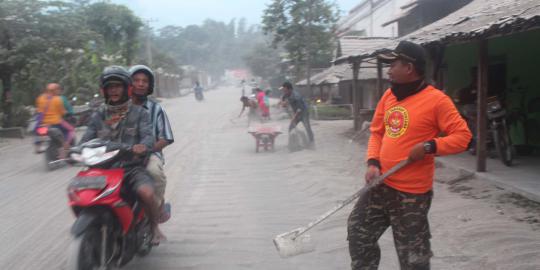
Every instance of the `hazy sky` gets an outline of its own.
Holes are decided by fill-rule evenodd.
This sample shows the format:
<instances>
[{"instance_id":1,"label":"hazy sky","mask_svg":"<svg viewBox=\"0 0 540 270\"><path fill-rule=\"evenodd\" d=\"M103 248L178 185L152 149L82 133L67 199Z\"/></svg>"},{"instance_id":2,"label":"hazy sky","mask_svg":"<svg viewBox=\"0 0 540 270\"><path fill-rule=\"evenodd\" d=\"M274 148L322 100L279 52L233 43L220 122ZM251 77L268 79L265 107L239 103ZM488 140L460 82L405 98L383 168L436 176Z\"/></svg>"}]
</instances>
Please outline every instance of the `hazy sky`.
<instances>
[{"instance_id":1,"label":"hazy sky","mask_svg":"<svg viewBox=\"0 0 540 270\"><path fill-rule=\"evenodd\" d=\"M205 19L210 18L215 20L228 22L233 18L240 18L245 17L249 24L253 24L260 23L260 19L263 11L270 0L111 0L115 3L120 3L128 6L139 16L145 19L152 19L151 25L158 28L167 25L178 25L183 26L193 24L201 24ZM335 0L341 11L346 12L363 0Z\"/></svg>"}]
</instances>

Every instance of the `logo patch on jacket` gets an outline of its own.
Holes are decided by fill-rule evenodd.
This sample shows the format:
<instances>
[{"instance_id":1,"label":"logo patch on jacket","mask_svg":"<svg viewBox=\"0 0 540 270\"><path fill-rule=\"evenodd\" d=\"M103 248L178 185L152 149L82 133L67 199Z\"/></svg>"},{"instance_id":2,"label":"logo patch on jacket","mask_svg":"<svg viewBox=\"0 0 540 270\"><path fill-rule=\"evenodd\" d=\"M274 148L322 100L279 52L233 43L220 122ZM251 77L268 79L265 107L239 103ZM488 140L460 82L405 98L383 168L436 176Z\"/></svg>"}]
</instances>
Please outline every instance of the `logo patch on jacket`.
<instances>
[{"instance_id":1,"label":"logo patch on jacket","mask_svg":"<svg viewBox=\"0 0 540 270\"><path fill-rule=\"evenodd\" d=\"M406 131L409 125L409 118L408 111L404 108L400 106L395 106L397 107L393 107L386 111L385 116L385 127L386 135L391 138L397 138L403 135Z\"/></svg>"}]
</instances>

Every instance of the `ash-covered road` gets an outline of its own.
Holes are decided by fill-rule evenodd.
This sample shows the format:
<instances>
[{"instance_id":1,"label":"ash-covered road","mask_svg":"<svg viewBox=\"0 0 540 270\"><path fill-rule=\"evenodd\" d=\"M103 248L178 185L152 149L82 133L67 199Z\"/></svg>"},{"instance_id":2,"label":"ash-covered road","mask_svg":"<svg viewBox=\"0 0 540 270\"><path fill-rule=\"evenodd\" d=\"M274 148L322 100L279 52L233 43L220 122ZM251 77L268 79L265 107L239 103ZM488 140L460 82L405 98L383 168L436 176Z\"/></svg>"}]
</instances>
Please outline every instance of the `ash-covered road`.
<instances>
[{"instance_id":1,"label":"ash-covered road","mask_svg":"<svg viewBox=\"0 0 540 270\"><path fill-rule=\"evenodd\" d=\"M342 134L351 127L350 121L314 122L313 126L317 143L316 149L290 153L286 149L286 135L278 137L276 151L255 154L254 141L246 131L246 119L235 119L240 110L239 89L223 87L206 93L205 102L196 102L192 96L162 101L173 127L176 142L165 150L166 172L168 176L167 199L173 204L173 218L162 227L169 240L157 247L147 257L133 261L125 268L134 270L153 269L233 270L250 269L262 270L271 269L349 269L349 260L346 236L346 220L351 207L346 208L310 232L317 243L316 252L284 260L279 257L271 241L275 235L306 224L363 185L364 146L350 142ZM474 179L451 184L441 183L460 175L456 170L440 169L438 175L441 182L435 185L435 198L430 216L433 238L433 269L540 269L540 234L534 225L514 220L523 216L526 210L499 199L508 194ZM23 140L11 140L0 145L0 269L20 270L37 269L64 269L66 250L70 240L69 231L73 218L67 206L65 191L69 179L76 174L78 168L65 168L52 172L45 171L42 157L32 153L31 138ZM383 255L380 269L389 270L398 268L390 230L380 240ZM288 126L287 120L279 120L283 130Z\"/></svg>"}]
</instances>

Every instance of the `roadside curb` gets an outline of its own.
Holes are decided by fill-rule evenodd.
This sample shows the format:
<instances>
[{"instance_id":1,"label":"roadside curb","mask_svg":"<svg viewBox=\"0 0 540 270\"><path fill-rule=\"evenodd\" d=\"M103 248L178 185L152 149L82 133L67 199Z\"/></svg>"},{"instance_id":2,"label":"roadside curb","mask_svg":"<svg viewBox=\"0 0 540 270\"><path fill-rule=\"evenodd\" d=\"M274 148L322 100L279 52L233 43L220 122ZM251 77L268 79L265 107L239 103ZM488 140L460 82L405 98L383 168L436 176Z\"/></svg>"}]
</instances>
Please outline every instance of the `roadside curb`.
<instances>
[{"instance_id":1,"label":"roadside curb","mask_svg":"<svg viewBox=\"0 0 540 270\"><path fill-rule=\"evenodd\" d=\"M12 127L8 128L0 128L0 137L5 138L17 138L22 139L25 137L25 133L23 128L21 127Z\"/></svg>"},{"instance_id":2,"label":"roadside curb","mask_svg":"<svg viewBox=\"0 0 540 270\"><path fill-rule=\"evenodd\" d=\"M437 157L436 161L436 167L444 167L458 170L466 172L471 174L475 178L480 180L489 182L500 188L501 188L510 192L518 194L530 200L540 203L540 194L536 194L529 191L523 188L517 187L508 183L504 180L492 175L490 175L487 173L483 173L472 171L469 169L454 164L454 163L438 158Z\"/></svg>"}]
</instances>

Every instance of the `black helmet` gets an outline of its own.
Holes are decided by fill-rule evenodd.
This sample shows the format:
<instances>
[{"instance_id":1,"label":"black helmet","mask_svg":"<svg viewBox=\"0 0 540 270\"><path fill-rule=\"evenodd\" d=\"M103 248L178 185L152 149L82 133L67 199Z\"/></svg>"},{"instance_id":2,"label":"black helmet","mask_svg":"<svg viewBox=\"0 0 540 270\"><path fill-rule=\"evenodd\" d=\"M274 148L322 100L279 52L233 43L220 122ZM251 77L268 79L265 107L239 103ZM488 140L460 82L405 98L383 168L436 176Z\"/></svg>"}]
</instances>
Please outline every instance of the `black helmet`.
<instances>
[{"instance_id":1,"label":"black helmet","mask_svg":"<svg viewBox=\"0 0 540 270\"><path fill-rule=\"evenodd\" d=\"M103 89L103 93L105 100L108 105L109 98L107 92L105 89L109 83L115 82L118 83L122 83L124 87L122 98L117 104L110 104L115 105L122 104L128 101L131 97L131 87L132 83L130 75L128 71L124 68L120 66L109 66L105 68L100 77L100 88Z\"/></svg>"},{"instance_id":2,"label":"black helmet","mask_svg":"<svg viewBox=\"0 0 540 270\"><path fill-rule=\"evenodd\" d=\"M143 72L144 73L148 76L149 81L149 85L148 94L146 95L150 95L153 93L155 85L155 76L152 70L148 67L144 65L134 65L136 66L132 66L129 70L131 77L132 77L137 73Z\"/></svg>"}]
</instances>

